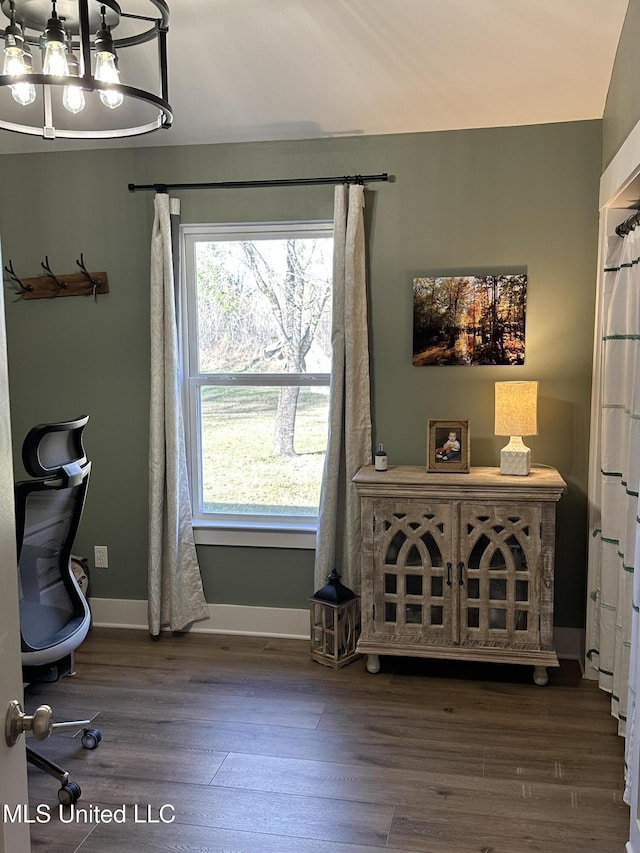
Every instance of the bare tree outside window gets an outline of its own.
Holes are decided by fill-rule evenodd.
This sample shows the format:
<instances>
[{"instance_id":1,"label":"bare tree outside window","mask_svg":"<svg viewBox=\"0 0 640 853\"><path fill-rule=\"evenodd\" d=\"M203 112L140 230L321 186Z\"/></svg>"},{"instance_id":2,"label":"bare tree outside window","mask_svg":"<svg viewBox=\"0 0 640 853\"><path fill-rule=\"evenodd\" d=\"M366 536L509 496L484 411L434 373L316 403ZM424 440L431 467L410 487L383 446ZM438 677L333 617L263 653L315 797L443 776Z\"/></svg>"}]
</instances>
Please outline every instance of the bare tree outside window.
<instances>
[{"instance_id":1,"label":"bare tree outside window","mask_svg":"<svg viewBox=\"0 0 640 853\"><path fill-rule=\"evenodd\" d=\"M192 408L199 428L199 474L202 512L292 515L316 515L327 436L328 390L331 366L331 298L332 239L330 230L323 236L299 236L292 230L281 237L246 239L200 239L194 242L194 303L190 311L192 335L198 340L190 340L190 381L195 391Z\"/></svg>"}]
</instances>

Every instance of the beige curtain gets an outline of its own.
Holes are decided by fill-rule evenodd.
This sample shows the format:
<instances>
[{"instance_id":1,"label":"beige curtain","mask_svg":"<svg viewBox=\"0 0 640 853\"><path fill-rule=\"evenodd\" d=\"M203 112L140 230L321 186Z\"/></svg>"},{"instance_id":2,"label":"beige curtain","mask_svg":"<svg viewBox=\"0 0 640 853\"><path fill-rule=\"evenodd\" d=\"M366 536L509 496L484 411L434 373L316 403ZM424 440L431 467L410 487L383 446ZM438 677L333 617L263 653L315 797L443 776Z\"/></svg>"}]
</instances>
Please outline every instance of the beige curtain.
<instances>
[{"instance_id":1,"label":"beige curtain","mask_svg":"<svg viewBox=\"0 0 640 853\"><path fill-rule=\"evenodd\" d=\"M149 474L149 519L148 616L150 634L157 636L163 626L175 631L185 630L195 621L207 618L208 614L193 536L184 433L179 385L179 361L174 266L174 254L172 246L172 217L179 216L179 200L172 199L164 192L155 195L155 212L151 248L151 382Z\"/></svg>"},{"instance_id":2,"label":"beige curtain","mask_svg":"<svg viewBox=\"0 0 640 853\"><path fill-rule=\"evenodd\" d=\"M351 480L360 467L371 462L371 419L364 223L364 191L361 185L341 185L335 189L333 290L332 369L330 397L329 435L320 502L315 565L315 589L324 586L327 574L335 567L346 585L358 593L360 586L360 516L358 499Z\"/></svg>"}]
</instances>

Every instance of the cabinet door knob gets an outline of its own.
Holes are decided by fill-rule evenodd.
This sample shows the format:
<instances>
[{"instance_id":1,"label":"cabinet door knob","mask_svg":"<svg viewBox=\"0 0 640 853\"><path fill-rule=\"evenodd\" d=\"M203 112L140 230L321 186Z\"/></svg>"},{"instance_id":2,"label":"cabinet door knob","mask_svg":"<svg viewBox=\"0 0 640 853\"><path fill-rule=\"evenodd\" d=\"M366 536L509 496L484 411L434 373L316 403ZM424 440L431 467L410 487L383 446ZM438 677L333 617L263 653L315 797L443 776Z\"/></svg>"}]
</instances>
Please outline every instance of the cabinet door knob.
<instances>
[{"instance_id":1,"label":"cabinet door knob","mask_svg":"<svg viewBox=\"0 0 640 853\"><path fill-rule=\"evenodd\" d=\"M464 582L463 574L464 568L464 563L459 561L458 565L459 577L459 585L463 586Z\"/></svg>"},{"instance_id":2,"label":"cabinet door knob","mask_svg":"<svg viewBox=\"0 0 640 853\"><path fill-rule=\"evenodd\" d=\"M447 577L446 584L449 586L453 585L452 584L451 575L452 566L451 562L447 562Z\"/></svg>"}]
</instances>

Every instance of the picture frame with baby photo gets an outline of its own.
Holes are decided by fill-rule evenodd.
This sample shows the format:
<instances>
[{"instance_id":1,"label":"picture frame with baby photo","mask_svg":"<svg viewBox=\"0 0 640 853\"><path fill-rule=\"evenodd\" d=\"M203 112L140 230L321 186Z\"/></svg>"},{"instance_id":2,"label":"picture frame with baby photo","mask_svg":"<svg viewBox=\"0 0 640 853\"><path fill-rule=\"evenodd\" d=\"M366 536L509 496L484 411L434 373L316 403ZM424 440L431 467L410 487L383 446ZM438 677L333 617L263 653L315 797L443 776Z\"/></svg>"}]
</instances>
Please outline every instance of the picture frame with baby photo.
<instances>
[{"instance_id":1,"label":"picture frame with baby photo","mask_svg":"<svg viewBox=\"0 0 640 853\"><path fill-rule=\"evenodd\" d=\"M469 473L470 467L470 426L468 420L433 420L428 420L427 437L427 472Z\"/></svg>"}]
</instances>

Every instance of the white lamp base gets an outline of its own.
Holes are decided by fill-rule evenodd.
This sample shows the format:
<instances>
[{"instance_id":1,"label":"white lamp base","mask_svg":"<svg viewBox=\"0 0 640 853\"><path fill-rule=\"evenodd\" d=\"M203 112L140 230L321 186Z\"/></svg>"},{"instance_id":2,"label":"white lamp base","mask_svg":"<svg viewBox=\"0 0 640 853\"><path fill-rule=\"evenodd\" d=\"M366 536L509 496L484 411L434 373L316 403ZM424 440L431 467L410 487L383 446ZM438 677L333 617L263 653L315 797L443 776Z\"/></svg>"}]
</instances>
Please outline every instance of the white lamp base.
<instances>
[{"instance_id":1,"label":"white lamp base","mask_svg":"<svg viewBox=\"0 0 640 853\"><path fill-rule=\"evenodd\" d=\"M521 436L511 436L509 442L501 451L501 456L500 473L504 475L529 475L531 467L531 450L525 445Z\"/></svg>"}]
</instances>

